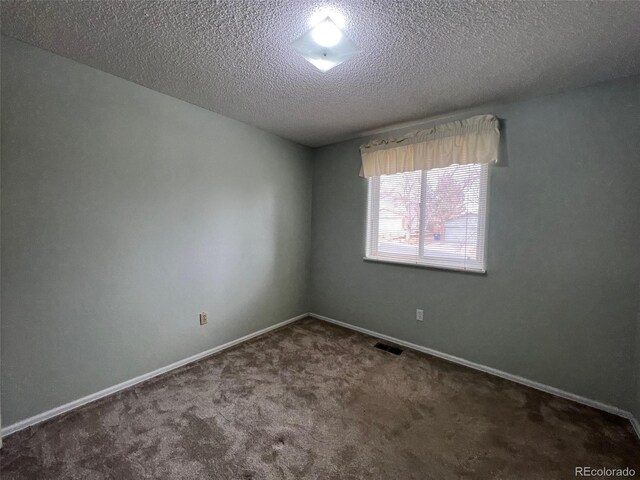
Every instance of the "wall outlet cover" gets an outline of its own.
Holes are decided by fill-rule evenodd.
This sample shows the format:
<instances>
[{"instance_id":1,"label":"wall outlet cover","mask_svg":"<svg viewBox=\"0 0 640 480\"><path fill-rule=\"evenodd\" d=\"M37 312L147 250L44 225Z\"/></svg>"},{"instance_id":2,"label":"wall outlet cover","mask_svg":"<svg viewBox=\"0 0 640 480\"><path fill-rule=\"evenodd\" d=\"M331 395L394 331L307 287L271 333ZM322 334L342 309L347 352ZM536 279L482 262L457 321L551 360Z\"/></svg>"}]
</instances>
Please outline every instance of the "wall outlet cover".
<instances>
[{"instance_id":1,"label":"wall outlet cover","mask_svg":"<svg viewBox=\"0 0 640 480\"><path fill-rule=\"evenodd\" d=\"M200 319L200 325L204 325L208 323L208 315L206 312L202 312L199 317Z\"/></svg>"},{"instance_id":2,"label":"wall outlet cover","mask_svg":"<svg viewBox=\"0 0 640 480\"><path fill-rule=\"evenodd\" d=\"M424 317L423 316L423 310L421 309L417 309L416 312L416 320L419 321L423 321Z\"/></svg>"}]
</instances>

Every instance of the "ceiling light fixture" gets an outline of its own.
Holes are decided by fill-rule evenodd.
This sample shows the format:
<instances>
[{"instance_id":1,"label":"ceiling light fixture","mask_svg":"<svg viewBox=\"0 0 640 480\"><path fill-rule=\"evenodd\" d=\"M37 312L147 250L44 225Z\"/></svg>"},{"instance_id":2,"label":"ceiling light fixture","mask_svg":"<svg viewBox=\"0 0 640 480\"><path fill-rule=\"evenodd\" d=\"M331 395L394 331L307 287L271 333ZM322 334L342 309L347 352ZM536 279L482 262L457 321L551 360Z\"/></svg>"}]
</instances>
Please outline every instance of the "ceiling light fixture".
<instances>
[{"instance_id":1,"label":"ceiling light fixture","mask_svg":"<svg viewBox=\"0 0 640 480\"><path fill-rule=\"evenodd\" d=\"M314 41L319 45L323 47L333 47L339 43L342 38L342 33L335 23L328 17L311 30L311 35Z\"/></svg>"},{"instance_id":2,"label":"ceiling light fixture","mask_svg":"<svg viewBox=\"0 0 640 480\"><path fill-rule=\"evenodd\" d=\"M298 39L293 42L293 47L309 62L321 71L326 72L332 68L342 63L359 51L355 44L347 38L336 24L330 17L326 17Z\"/></svg>"}]
</instances>

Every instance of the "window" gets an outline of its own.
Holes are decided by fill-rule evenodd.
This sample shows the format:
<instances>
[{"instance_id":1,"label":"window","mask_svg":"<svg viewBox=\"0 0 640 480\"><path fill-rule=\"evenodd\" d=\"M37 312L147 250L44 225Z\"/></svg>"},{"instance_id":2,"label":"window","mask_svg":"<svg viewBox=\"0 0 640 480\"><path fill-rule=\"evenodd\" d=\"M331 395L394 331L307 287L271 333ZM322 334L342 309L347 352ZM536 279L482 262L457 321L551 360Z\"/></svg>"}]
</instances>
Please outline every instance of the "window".
<instances>
[{"instance_id":1,"label":"window","mask_svg":"<svg viewBox=\"0 0 640 480\"><path fill-rule=\"evenodd\" d=\"M485 233L487 202L488 164L469 164L465 165L453 165L443 168L369 177L366 259L422 265L433 267L485 272Z\"/></svg>"}]
</instances>

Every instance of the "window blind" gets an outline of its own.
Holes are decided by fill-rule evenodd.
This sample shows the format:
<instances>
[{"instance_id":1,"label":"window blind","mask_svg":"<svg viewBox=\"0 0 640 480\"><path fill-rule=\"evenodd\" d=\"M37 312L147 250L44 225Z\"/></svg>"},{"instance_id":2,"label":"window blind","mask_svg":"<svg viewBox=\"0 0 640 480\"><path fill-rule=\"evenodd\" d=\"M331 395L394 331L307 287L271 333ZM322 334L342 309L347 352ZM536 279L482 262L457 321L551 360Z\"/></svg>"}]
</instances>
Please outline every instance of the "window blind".
<instances>
[{"instance_id":1,"label":"window blind","mask_svg":"<svg viewBox=\"0 0 640 480\"><path fill-rule=\"evenodd\" d=\"M443 268L485 272L485 239L487 210L488 164L468 164L428 170L422 170L370 177L367 216L366 259L405 263Z\"/></svg>"}]
</instances>

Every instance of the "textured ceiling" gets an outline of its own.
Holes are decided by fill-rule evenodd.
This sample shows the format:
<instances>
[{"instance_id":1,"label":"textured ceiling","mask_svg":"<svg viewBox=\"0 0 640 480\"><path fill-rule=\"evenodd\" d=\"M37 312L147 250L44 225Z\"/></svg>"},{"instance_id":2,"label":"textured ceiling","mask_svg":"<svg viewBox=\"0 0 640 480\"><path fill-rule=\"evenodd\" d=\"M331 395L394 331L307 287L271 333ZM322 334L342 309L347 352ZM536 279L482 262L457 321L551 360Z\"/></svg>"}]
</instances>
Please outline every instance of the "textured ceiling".
<instances>
[{"instance_id":1,"label":"textured ceiling","mask_svg":"<svg viewBox=\"0 0 640 480\"><path fill-rule=\"evenodd\" d=\"M2 33L186 101L251 124L306 145L317 146L348 138L360 131L489 102L500 102L546 94L620 77L640 74L640 1L554 2L344 0L332 5L346 17L344 31L363 51L327 73L320 73L293 50L290 43L308 29L310 16L327 5L321 1L295 0L165 1L30 1L2 1Z\"/></svg>"}]
</instances>

